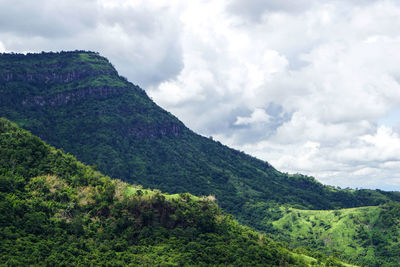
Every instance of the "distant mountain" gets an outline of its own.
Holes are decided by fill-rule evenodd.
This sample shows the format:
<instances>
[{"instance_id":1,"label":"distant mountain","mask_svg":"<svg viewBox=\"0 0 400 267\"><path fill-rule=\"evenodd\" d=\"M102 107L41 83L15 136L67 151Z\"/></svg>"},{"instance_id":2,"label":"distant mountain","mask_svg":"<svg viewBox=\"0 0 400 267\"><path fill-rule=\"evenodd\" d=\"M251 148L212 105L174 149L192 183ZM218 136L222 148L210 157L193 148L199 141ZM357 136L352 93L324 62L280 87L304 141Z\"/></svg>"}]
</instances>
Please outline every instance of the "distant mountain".
<instances>
[{"instance_id":1,"label":"distant mountain","mask_svg":"<svg viewBox=\"0 0 400 267\"><path fill-rule=\"evenodd\" d=\"M316 264L327 266L342 266L339 262L332 258L316 260L307 256L291 252L274 242L258 233L239 225L228 216L224 215L212 199L195 197L188 194L168 195L134 186L107 177L77 161L73 156L65 154L47 145L38 138L4 119L0 120L0 262L6 266L123 266L131 265L150 266L205 266L209 265L262 266L306 266Z\"/></svg>"},{"instance_id":2,"label":"distant mountain","mask_svg":"<svg viewBox=\"0 0 400 267\"><path fill-rule=\"evenodd\" d=\"M194 133L175 117L155 104L142 89L121 77L107 59L93 52L77 51L71 52L32 54L0 54L0 115L14 121L20 126L31 131L47 142L74 155L80 160L95 167L107 175L131 183L159 189L169 193L177 193L188 192L195 195L214 195L223 209L236 217L240 222L272 234L279 230L273 222L282 218L285 214L280 207L284 205L299 209L324 210L378 205L400 199L400 193L375 190L362 190L340 189L323 185L311 177L300 175L290 175L280 172L267 163Z\"/></svg>"}]
</instances>

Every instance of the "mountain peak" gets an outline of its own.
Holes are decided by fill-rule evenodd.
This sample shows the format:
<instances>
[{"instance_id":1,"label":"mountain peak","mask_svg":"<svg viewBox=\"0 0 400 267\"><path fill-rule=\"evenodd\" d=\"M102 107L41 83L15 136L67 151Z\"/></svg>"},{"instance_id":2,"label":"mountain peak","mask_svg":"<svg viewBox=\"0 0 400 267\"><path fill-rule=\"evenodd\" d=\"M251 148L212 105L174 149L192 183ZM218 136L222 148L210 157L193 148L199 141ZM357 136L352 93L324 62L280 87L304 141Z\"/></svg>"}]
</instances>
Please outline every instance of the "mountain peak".
<instances>
[{"instance_id":1,"label":"mountain peak","mask_svg":"<svg viewBox=\"0 0 400 267\"><path fill-rule=\"evenodd\" d=\"M2 70L0 77L0 83L25 82L33 83L37 85L60 84L67 84L77 81L81 81L90 77L97 76L118 77L118 73L109 61L105 58L94 52L77 51L65 52L54 53L54 52L34 54L8 54L6 53L0 54L0 66ZM50 88L51 87L47 86L41 89ZM68 89L70 86L64 86Z\"/></svg>"}]
</instances>

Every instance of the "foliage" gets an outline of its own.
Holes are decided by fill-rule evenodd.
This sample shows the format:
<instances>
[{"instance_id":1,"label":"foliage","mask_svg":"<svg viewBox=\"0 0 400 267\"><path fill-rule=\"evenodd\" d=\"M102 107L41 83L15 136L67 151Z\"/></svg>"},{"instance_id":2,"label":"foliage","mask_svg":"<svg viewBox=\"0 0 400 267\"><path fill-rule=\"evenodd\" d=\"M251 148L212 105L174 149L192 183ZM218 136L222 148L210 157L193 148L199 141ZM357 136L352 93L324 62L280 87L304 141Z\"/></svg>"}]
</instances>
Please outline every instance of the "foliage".
<instances>
[{"instance_id":1,"label":"foliage","mask_svg":"<svg viewBox=\"0 0 400 267\"><path fill-rule=\"evenodd\" d=\"M275 235L280 235L279 239L288 241L293 247L306 246L312 249L312 251L319 251L365 266L397 266L400 261L400 230L399 225L400 203L390 203L381 206L356 208L335 210L328 211L324 210L310 210L288 209L282 210L283 215L280 219L273 222L273 227ZM309 255L317 256L312 253Z\"/></svg>"},{"instance_id":2,"label":"foliage","mask_svg":"<svg viewBox=\"0 0 400 267\"><path fill-rule=\"evenodd\" d=\"M87 266L91 265L112 266L138 265L145 266L191 266L195 265L274 266L278 265L291 266L304 266L319 263L315 260L299 253L290 252L281 245L248 228L241 226L224 213L210 198L199 198L188 194L166 195L157 190L152 191L111 179L77 161L73 156L66 154L47 145L38 138L4 119L0 119L0 261L7 266L45 265L50 266ZM334 260L335 266L341 266L340 262ZM320 263L324 265L331 262L327 260Z\"/></svg>"}]
</instances>

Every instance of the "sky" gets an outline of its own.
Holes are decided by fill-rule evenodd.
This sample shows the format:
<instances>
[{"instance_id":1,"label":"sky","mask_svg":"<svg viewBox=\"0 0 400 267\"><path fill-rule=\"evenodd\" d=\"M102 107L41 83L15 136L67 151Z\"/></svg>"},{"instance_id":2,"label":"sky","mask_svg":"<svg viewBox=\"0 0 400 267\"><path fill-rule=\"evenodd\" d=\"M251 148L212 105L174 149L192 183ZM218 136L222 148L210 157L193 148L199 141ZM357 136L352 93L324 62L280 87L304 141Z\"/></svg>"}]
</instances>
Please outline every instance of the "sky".
<instances>
[{"instance_id":1,"label":"sky","mask_svg":"<svg viewBox=\"0 0 400 267\"><path fill-rule=\"evenodd\" d=\"M400 1L372 0L251 0L133 0L0 0L0 52L34 52L84 49L98 52L109 59L121 74L144 89L155 102L175 115L194 131L269 162L277 169L285 172L308 174L325 184L343 187L400 190Z\"/></svg>"}]
</instances>

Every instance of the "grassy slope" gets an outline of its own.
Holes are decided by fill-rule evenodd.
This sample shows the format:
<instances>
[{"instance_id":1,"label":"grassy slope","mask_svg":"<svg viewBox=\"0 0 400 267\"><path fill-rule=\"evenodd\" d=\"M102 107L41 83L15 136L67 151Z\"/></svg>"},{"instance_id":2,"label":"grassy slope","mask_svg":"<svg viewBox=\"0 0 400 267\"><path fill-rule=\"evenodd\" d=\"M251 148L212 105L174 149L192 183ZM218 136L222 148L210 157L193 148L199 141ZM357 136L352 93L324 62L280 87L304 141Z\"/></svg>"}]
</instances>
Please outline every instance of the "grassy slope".
<instances>
[{"instance_id":1,"label":"grassy slope","mask_svg":"<svg viewBox=\"0 0 400 267\"><path fill-rule=\"evenodd\" d=\"M276 234L281 235L280 239L284 239L290 242L295 246L308 246L314 249L326 252L348 260L370 266L397 266L400 261L400 228L399 226L400 204L392 203L383 206L365 207L335 210L302 210L289 208L283 210L284 216L278 220L273 222L274 229L278 230Z\"/></svg>"},{"instance_id":2,"label":"grassy slope","mask_svg":"<svg viewBox=\"0 0 400 267\"><path fill-rule=\"evenodd\" d=\"M168 195L108 178L77 161L73 157L53 148L5 119L0 119L0 261L7 266L30 265L70 265L87 266L92 264L107 266L125 266L129 264L146 266L223 265L249 265L286 265L305 266L313 264L328 265L334 263L341 265L333 259L317 260L304 255L293 253L260 234L238 224L223 213L210 198L198 198L188 194Z\"/></svg>"}]
</instances>

